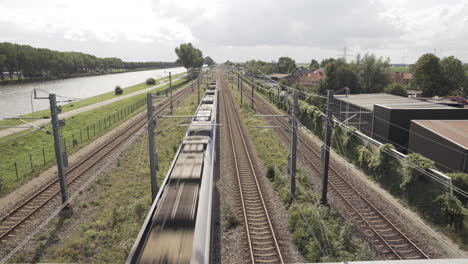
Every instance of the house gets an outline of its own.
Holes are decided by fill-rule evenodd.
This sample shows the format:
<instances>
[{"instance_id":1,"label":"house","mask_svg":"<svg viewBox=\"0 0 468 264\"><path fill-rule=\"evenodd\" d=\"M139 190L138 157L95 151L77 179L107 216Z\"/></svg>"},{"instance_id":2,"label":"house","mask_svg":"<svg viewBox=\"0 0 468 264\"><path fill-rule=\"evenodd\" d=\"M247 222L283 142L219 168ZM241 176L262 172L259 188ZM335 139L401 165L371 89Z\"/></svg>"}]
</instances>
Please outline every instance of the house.
<instances>
[{"instance_id":1,"label":"house","mask_svg":"<svg viewBox=\"0 0 468 264\"><path fill-rule=\"evenodd\" d=\"M413 75L412 73L404 72L396 72L392 74L392 77L393 81L402 85L408 86L410 81L413 79Z\"/></svg>"},{"instance_id":2,"label":"house","mask_svg":"<svg viewBox=\"0 0 468 264\"><path fill-rule=\"evenodd\" d=\"M299 84L300 84L305 87L311 87L316 85L320 82L319 81L326 78L325 69L321 68L322 69L318 69L312 72L309 72L303 75L299 80Z\"/></svg>"},{"instance_id":3,"label":"house","mask_svg":"<svg viewBox=\"0 0 468 264\"><path fill-rule=\"evenodd\" d=\"M287 81L287 85L290 85L294 83L295 76L294 76L290 74L273 73L268 76L271 80L278 82L283 81L281 80L285 80Z\"/></svg>"}]
</instances>

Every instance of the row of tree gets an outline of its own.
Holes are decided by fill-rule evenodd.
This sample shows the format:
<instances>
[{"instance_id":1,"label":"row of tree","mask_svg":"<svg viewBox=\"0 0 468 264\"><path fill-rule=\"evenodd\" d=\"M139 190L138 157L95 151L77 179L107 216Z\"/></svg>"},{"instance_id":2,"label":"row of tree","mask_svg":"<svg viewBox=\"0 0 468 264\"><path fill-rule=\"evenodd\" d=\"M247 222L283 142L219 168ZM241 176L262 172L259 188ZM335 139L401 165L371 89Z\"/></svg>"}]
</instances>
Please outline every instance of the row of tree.
<instances>
[{"instance_id":1,"label":"row of tree","mask_svg":"<svg viewBox=\"0 0 468 264\"><path fill-rule=\"evenodd\" d=\"M350 63L348 63L341 59L331 59L323 60L321 66L325 67L325 71L327 78L323 80L319 83L318 91L324 94L326 90L338 90L347 87L349 88L351 93L377 93L384 92L385 89L392 81L391 75L389 70L390 64L390 59L377 58L374 54L366 54L363 56L357 55L356 60Z\"/></svg>"},{"instance_id":2,"label":"row of tree","mask_svg":"<svg viewBox=\"0 0 468 264\"><path fill-rule=\"evenodd\" d=\"M443 58L442 60L433 54L429 53L421 56L415 64L410 67L411 71L413 74L412 88L423 91L423 96L433 96L460 95L464 96L468 95L468 69L467 65L464 66L462 62L453 56Z\"/></svg>"},{"instance_id":3,"label":"row of tree","mask_svg":"<svg viewBox=\"0 0 468 264\"><path fill-rule=\"evenodd\" d=\"M288 57L281 57L276 61L270 62L266 62L259 60L251 60L246 62L244 66L247 74L251 76L257 75L260 71L265 74L278 73L290 73L296 68L296 64L294 60Z\"/></svg>"},{"instance_id":4,"label":"row of tree","mask_svg":"<svg viewBox=\"0 0 468 264\"><path fill-rule=\"evenodd\" d=\"M377 58L374 54L366 54L363 56L358 55L354 61L347 63L343 60L339 59L332 59L323 60L320 66L314 59L311 63L311 69L318 66L325 67L327 78L320 83L318 89L320 93L325 93L327 89L336 90L345 87L349 87L352 93L375 93L388 92L393 94L405 96L407 91L403 86L394 84L390 72L390 59ZM428 96L426 97L455 95L466 96L468 93L468 69L461 61L453 56L443 58L442 60L433 54L428 53L421 56L414 65L410 65L409 70L414 76L407 88L422 91L422 96Z\"/></svg>"},{"instance_id":5,"label":"row of tree","mask_svg":"<svg viewBox=\"0 0 468 264\"><path fill-rule=\"evenodd\" d=\"M78 52L63 52L40 48L36 48L26 45L21 45L4 42L0 44L0 78L11 77L15 75L20 78L53 78L64 77L77 74L96 72L108 72L117 69L124 69L131 70L145 68L158 68L173 67L177 64L173 62L125 62L118 58L98 58L92 55ZM7 76L3 75L5 71Z\"/></svg>"}]
</instances>

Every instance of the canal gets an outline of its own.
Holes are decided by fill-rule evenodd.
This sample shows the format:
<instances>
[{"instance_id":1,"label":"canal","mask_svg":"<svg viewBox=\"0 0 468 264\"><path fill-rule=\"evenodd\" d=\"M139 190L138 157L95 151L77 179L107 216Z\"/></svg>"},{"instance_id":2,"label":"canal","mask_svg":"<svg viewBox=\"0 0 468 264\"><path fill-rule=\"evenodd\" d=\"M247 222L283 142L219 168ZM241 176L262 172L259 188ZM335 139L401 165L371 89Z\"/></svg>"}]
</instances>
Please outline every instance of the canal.
<instances>
[{"instance_id":1,"label":"canal","mask_svg":"<svg viewBox=\"0 0 468 264\"><path fill-rule=\"evenodd\" d=\"M8 85L0 86L0 118L7 117L11 117L29 113L34 109L34 111L42 110L48 108L49 104L48 100L31 100L33 88L40 89L47 92L72 98L83 99L114 90L116 85L120 85L122 88L134 85L143 82L150 77L157 79L167 76L170 72L173 74L184 72L186 68L180 67L175 68L141 71L94 76L47 81L31 83ZM46 97L46 92L41 94Z\"/></svg>"}]
</instances>

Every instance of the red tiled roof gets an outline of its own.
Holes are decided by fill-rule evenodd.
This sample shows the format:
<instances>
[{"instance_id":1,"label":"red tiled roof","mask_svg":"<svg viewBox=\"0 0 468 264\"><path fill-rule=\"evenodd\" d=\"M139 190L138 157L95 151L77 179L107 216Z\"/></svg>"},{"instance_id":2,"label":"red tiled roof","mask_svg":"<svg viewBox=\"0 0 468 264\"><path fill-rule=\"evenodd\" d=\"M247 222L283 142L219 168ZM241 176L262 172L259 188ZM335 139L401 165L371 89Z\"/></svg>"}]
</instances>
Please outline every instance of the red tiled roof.
<instances>
[{"instance_id":1,"label":"red tiled roof","mask_svg":"<svg viewBox=\"0 0 468 264\"><path fill-rule=\"evenodd\" d=\"M403 73L403 79L405 80L409 80L413 79L413 74L411 73Z\"/></svg>"},{"instance_id":2,"label":"red tiled roof","mask_svg":"<svg viewBox=\"0 0 468 264\"><path fill-rule=\"evenodd\" d=\"M322 69L321 69L316 70L316 71L308 73L304 75L300 78L299 83L304 84L311 84L315 81L318 81L322 79L325 79L326 77L325 71Z\"/></svg>"}]
</instances>

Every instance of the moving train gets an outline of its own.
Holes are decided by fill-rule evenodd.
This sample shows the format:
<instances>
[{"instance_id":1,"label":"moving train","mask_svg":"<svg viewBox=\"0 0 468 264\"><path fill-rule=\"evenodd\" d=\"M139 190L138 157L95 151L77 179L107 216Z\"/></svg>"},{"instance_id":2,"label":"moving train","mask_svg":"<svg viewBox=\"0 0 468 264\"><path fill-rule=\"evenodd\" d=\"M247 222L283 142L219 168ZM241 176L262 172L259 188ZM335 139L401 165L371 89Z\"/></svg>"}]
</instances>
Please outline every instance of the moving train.
<instances>
[{"instance_id":1,"label":"moving train","mask_svg":"<svg viewBox=\"0 0 468 264\"><path fill-rule=\"evenodd\" d=\"M214 169L217 120L218 92L217 81L211 81L189 125L185 136L179 148L148 214L141 230L126 262L131 263L210 263L212 219L212 206L214 183Z\"/></svg>"}]
</instances>

